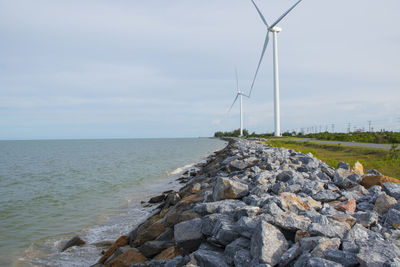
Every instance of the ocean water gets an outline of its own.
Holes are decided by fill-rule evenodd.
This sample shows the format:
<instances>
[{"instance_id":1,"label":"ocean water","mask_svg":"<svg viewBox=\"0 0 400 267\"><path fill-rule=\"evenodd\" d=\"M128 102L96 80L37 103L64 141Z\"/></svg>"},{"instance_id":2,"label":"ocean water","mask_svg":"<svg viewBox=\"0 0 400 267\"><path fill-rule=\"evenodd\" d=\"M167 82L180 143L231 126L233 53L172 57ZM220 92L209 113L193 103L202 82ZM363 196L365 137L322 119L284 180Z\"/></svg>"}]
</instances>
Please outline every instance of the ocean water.
<instances>
[{"instance_id":1,"label":"ocean water","mask_svg":"<svg viewBox=\"0 0 400 267\"><path fill-rule=\"evenodd\" d=\"M131 139L109 140L62 140L40 141L0 141L0 266L89 266L97 260L103 247L98 242L108 240L113 241L122 234L126 234L135 225L144 219L151 212L152 208L144 208L139 201L166 190L179 188L176 179L186 169L215 151L223 148L227 143L216 139L200 138L192 139ZM60 249L65 241L78 233L88 244L82 247L69 249L61 254Z\"/></svg>"}]
</instances>

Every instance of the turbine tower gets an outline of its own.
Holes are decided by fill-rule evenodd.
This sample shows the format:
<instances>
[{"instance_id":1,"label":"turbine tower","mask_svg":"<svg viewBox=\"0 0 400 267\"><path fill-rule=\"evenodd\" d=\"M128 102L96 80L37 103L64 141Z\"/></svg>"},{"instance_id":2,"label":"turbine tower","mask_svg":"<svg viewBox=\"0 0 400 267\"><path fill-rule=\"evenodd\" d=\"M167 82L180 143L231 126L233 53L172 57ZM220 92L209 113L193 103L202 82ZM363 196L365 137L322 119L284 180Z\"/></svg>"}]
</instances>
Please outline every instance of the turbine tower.
<instances>
[{"instance_id":1,"label":"turbine tower","mask_svg":"<svg viewBox=\"0 0 400 267\"><path fill-rule=\"evenodd\" d=\"M243 96L250 98L249 97L249 96L245 94L239 89L238 78L237 70L235 68L236 80L236 85L237 93L235 98L228 112L231 110L238 98L239 98L240 102L240 136L243 136Z\"/></svg>"},{"instance_id":2,"label":"turbine tower","mask_svg":"<svg viewBox=\"0 0 400 267\"><path fill-rule=\"evenodd\" d=\"M266 27L267 27L267 32L263 48L251 87L249 95L250 97L260 66L262 61L269 41L269 35L271 31L273 35L273 55L274 77L274 125L275 129L274 136L281 136L280 127L280 107L279 84L279 75L278 52L278 34L282 29L277 26L278 23L291 11L299 4L302 0L297 1L291 8L284 13L273 23L269 25L258 7L253 0L251 0Z\"/></svg>"}]
</instances>

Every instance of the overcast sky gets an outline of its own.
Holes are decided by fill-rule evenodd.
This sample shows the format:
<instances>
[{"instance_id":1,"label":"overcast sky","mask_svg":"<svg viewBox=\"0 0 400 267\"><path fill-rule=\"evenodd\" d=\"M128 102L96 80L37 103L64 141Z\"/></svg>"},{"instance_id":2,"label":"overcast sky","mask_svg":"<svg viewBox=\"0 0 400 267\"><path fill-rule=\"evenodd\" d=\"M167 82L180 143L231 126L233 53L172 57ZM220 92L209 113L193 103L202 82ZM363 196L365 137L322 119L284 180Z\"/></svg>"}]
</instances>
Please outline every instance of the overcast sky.
<instances>
[{"instance_id":1,"label":"overcast sky","mask_svg":"<svg viewBox=\"0 0 400 267\"><path fill-rule=\"evenodd\" d=\"M236 94L234 68L238 67L240 88L248 92L265 37L266 30L250 0L153 0L143 1L121 0L0 0L0 139L93 138L189 137L210 136L217 130L231 130L239 127L239 105L226 113ZM396 0L373 1L369 0L304 0L279 25L283 30L279 35L281 99L281 131L311 127L322 128L335 124L335 131L346 131L348 126L367 129L369 120L375 129L400 130L400 15L400 2ZM251 99L244 99L245 127L252 132L273 132L272 44L267 51ZM293 4L294 0L256 0L270 24Z\"/></svg>"}]
</instances>

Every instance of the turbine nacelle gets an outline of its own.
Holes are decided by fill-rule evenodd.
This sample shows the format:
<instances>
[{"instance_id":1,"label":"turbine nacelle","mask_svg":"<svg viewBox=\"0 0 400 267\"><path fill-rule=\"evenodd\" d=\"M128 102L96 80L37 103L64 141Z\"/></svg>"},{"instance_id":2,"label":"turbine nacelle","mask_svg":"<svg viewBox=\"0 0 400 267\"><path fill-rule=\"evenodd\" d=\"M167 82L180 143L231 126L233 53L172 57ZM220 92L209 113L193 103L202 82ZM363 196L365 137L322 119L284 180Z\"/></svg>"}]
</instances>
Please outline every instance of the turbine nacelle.
<instances>
[{"instance_id":1,"label":"turbine nacelle","mask_svg":"<svg viewBox=\"0 0 400 267\"><path fill-rule=\"evenodd\" d=\"M274 27L267 29L271 32L277 32L278 33L282 31L282 28L278 27L279 26L274 26Z\"/></svg>"}]
</instances>

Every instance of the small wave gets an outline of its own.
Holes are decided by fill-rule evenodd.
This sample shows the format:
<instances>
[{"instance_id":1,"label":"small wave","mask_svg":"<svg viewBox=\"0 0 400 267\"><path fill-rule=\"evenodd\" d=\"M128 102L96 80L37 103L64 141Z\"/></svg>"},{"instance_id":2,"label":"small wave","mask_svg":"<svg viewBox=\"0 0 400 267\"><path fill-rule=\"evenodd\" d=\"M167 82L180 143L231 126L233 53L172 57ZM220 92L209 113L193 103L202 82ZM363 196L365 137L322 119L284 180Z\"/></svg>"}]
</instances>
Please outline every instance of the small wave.
<instances>
[{"instance_id":1,"label":"small wave","mask_svg":"<svg viewBox=\"0 0 400 267\"><path fill-rule=\"evenodd\" d=\"M193 167L197 163L191 163L182 167L179 167L173 171L168 173L167 176L168 174L168 176L181 174L187 170Z\"/></svg>"}]
</instances>

